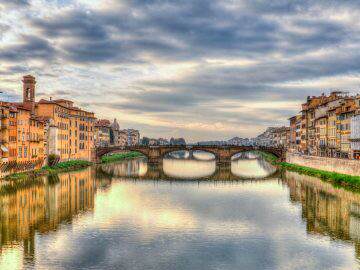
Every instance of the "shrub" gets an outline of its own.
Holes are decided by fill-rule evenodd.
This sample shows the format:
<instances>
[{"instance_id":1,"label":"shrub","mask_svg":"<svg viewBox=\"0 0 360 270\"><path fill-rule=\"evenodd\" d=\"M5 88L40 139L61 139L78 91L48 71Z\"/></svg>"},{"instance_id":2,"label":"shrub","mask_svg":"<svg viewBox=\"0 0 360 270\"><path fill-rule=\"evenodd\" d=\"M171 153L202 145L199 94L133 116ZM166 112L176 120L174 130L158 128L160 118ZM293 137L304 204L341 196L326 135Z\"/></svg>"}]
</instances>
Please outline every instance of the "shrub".
<instances>
[{"instance_id":1,"label":"shrub","mask_svg":"<svg viewBox=\"0 0 360 270\"><path fill-rule=\"evenodd\" d=\"M144 156L141 153L137 152L131 152L127 153L120 153L114 154L110 156L104 156L101 158L101 162L103 163L107 163L121 160L126 159L136 158L139 157Z\"/></svg>"},{"instance_id":2,"label":"shrub","mask_svg":"<svg viewBox=\"0 0 360 270\"><path fill-rule=\"evenodd\" d=\"M60 158L58 155L54 154L50 154L48 157L48 166L52 167L56 165L59 162Z\"/></svg>"}]
</instances>

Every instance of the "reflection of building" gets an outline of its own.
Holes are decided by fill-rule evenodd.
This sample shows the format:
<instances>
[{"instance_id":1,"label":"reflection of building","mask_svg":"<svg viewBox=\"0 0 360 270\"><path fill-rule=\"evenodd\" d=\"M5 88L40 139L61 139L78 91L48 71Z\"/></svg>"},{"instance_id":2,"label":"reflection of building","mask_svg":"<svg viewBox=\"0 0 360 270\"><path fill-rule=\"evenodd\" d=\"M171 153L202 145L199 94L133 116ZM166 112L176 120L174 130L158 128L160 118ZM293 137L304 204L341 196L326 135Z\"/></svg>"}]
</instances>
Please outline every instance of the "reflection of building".
<instances>
[{"instance_id":1,"label":"reflection of building","mask_svg":"<svg viewBox=\"0 0 360 270\"><path fill-rule=\"evenodd\" d=\"M360 195L355 193L337 189L330 184L315 178L298 174L293 172L287 172L284 181L288 186L290 191L290 198L293 202L300 203L302 207L302 217L306 220L307 226L307 232L315 234L328 235L333 239L350 240L355 243L357 258L360 258L360 226Z\"/></svg>"},{"instance_id":2,"label":"reflection of building","mask_svg":"<svg viewBox=\"0 0 360 270\"><path fill-rule=\"evenodd\" d=\"M11 187L1 188L0 193L0 252L3 246L23 241L25 257L29 258L34 255L34 231L39 231L43 233L47 233L57 228L59 224L65 220L69 222L73 216L82 211L93 209L94 205L94 195L96 188L95 179L93 178L91 169L81 171L62 174L54 178L44 178L34 183L30 186L18 189L15 185ZM51 184L52 180L56 183Z\"/></svg>"}]
</instances>

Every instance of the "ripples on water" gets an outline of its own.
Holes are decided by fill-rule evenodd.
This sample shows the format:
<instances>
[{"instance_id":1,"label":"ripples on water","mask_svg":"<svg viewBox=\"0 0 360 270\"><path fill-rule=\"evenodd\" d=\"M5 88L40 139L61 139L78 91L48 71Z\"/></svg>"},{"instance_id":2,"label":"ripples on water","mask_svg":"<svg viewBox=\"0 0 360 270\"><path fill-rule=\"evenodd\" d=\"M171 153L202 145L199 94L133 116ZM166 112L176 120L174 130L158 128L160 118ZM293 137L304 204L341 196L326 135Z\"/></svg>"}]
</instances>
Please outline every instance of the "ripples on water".
<instances>
[{"instance_id":1,"label":"ripples on water","mask_svg":"<svg viewBox=\"0 0 360 270\"><path fill-rule=\"evenodd\" d=\"M0 191L0 269L230 269L354 269L359 267L360 249L360 195L334 187L317 179L288 172L283 175L274 174L274 168L262 160L254 159L234 159L231 167L218 168L213 160L204 158L204 154L200 153L195 159L187 160L183 158L164 160L162 168L148 167L145 160L141 159L105 165L76 172L61 174L54 178L43 178L31 185L3 186ZM184 181L193 178L203 181Z\"/></svg>"}]
</instances>

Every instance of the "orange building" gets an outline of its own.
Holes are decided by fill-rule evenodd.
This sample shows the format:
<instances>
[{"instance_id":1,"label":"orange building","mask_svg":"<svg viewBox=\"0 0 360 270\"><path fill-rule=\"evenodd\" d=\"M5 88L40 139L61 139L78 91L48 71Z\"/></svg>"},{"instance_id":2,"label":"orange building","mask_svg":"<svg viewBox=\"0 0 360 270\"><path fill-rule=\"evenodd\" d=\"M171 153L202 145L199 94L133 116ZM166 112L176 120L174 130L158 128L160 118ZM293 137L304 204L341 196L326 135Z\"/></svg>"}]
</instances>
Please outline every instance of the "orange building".
<instances>
[{"instance_id":1,"label":"orange building","mask_svg":"<svg viewBox=\"0 0 360 270\"><path fill-rule=\"evenodd\" d=\"M92 160L94 151L94 126L95 120L94 113L86 111L74 106L72 101L63 99L51 100L42 99L38 102L35 101L35 88L36 82L33 76L28 75L23 77L23 101L22 106L28 109L31 114L36 119L42 119L46 124L46 141L44 145L46 155L53 154L58 155L61 161L76 159Z\"/></svg>"},{"instance_id":2,"label":"orange building","mask_svg":"<svg viewBox=\"0 0 360 270\"><path fill-rule=\"evenodd\" d=\"M54 100L47 100L43 99L38 102L35 101L35 88L36 82L33 76L28 75L23 77L23 102L19 103L0 102L0 177L10 173L39 168L45 164L45 160L49 154L55 154L59 156L61 161L75 159L92 160L95 146L94 141L94 128L95 120L94 113L86 111L74 106L72 101L62 99Z\"/></svg>"},{"instance_id":3,"label":"orange building","mask_svg":"<svg viewBox=\"0 0 360 270\"><path fill-rule=\"evenodd\" d=\"M56 100L47 100L41 99L35 106L36 115L48 118L47 150L47 154L54 154L59 155L61 160L80 159L91 160L94 149L94 126L95 120L94 113L83 110L74 106L72 101L62 99Z\"/></svg>"},{"instance_id":4,"label":"orange building","mask_svg":"<svg viewBox=\"0 0 360 270\"><path fill-rule=\"evenodd\" d=\"M1 162L5 162L9 161L9 152L8 148L9 138L9 108L6 104L2 103L1 102L0 111L0 138L1 144L0 148L1 158Z\"/></svg>"},{"instance_id":5,"label":"orange building","mask_svg":"<svg viewBox=\"0 0 360 270\"><path fill-rule=\"evenodd\" d=\"M17 162L31 161L33 163L39 160L43 161L45 157L44 144L44 136L43 138L44 130L44 122L36 117L37 116L32 115L30 110L22 106L18 106L17 109Z\"/></svg>"}]
</instances>

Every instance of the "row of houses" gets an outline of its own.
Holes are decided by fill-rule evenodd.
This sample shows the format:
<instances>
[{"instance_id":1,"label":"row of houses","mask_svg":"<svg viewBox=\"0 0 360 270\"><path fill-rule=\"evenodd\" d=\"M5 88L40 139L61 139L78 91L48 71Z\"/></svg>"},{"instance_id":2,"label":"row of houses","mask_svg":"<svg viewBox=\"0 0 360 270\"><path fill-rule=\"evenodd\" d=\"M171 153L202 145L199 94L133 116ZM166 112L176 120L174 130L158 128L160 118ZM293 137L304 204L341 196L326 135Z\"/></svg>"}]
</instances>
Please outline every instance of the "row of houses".
<instances>
[{"instance_id":1,"label":"row of houses","mask_svg":"<svg viewBox=\"0 0 360 270\"><path fill-rule=\"evenodd\" d=\"M346 92L334 91L327 95L323 94L319 96L309 96L301 106L299 113L289 118L289 127L268 127L265 132L253 139L254 145L286 147L288 151L301 154L328 157L355 159L360 159L360 95L350 95Z\"/></svg>"},{"instance_id":2,"label":"row of houses","mask_svg":"<svg viewBox=\"0 0 360 270\"><path fill-rule=\"evenodd\" d=\"M300 113L290 118L289 150L304 154L328 157L332 157L356 159L360 159L360 95L350 95L345 92L335 91L327 95L316 96L308 97L305 103L302 104Z\"/></svg>"},{"instance_id":3,"label":"row of houses","mask_svg":"<svg viewBox=\"0 0 360 270\"><path fill-rule=\"evenodd\" d=\"M119 146L121 147L138 145L140 142L140 134L138 130L132 129L120 129L120 125L115 118L112 124L108 119L100 119L95 122L95 127L96 131L95 138L95 146L98 147Z\"/></svg>"},{"instance_id":4,"label":"row of houses","mask_svg":"<svg viewBox=\"0 0 360 270\"><path fill-rule=\"evenodd\" d=\"M94 113L75 106L72 101L63 99L43 99L35 101L36 85L35 77L28 75L23 77L23 98L22 102L0 102L0 171L19 171L41 167L48 156L52 154L56 155L63 161L75 159L90 160L94 159L95 147L101 144L103 133L99 125ZM132 135L132 131L127 130L125 139L121 134L125 131L116 128L116 144L123 143L122 140L133 143L138 142L138 137L133 139Z\"/></svg>"}]
</instances>

